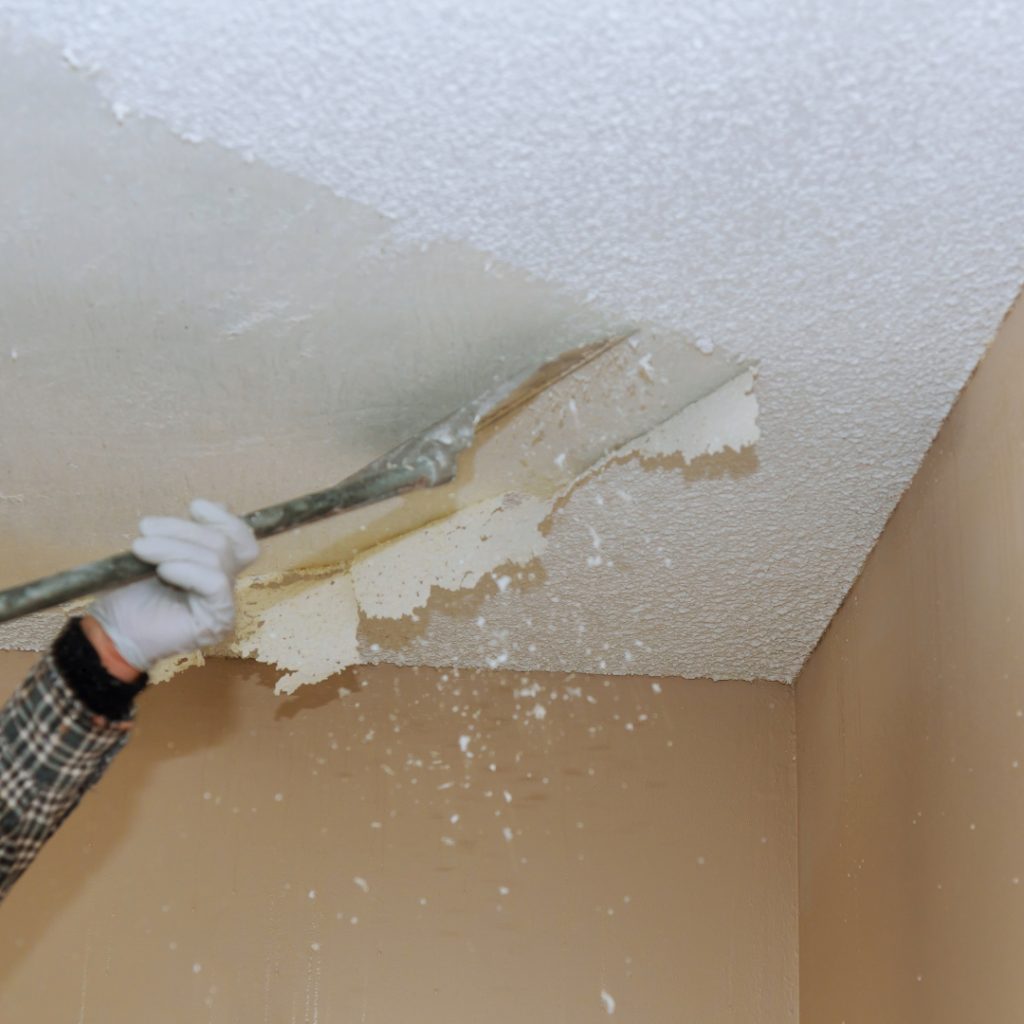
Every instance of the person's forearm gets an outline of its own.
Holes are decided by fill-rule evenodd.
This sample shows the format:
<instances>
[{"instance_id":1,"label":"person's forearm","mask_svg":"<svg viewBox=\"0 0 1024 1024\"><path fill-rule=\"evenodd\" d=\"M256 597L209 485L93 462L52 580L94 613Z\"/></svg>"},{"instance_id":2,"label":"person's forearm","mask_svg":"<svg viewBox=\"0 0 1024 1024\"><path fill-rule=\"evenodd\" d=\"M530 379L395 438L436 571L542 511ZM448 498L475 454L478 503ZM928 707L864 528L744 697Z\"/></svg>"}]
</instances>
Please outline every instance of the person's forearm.
<instances>
[{"instance_id":1,"label":"person's forearm","mask_svg":"<svg viewBox=\"0 0 1024 1024\"><path fill-rule=\"evenodd\" d=\"M100 778L128 737L134 718L134 697L146 684L147 678L128 664L127 669L103 630L92 629L90 638L84 620L72 620L22 685L0 711L0 900L32 861L41 848L86 792ZM136 678L121 681L112 674L111 668Z\"/></svg>"},{"instance_id":2,"label":"person's forearm","mask_svg":"<svg viewBox=\"0 0 1024 1024\"><path fill-rule=\"evenodd\" d=\"M190 504L191 520L149 516L140 522L140 537L132 544L133 553L156 567L158 576L106 593L90 606L85 617L72 619L28 678L0 711L0 900L91 785L98 780L127 739L135 714L134 698L149 682L145 671L160 660L223 639L235 623L234 585L238 572L256 558L260 549L249 524L211 502L195 501Z\"/></svg>"},{"instance_id":3,"label":"person's forearm","mask_svg":"<svg viewBox=\"0 0 1024 1024\"><path fill-rule=\"evenodd\" d=\"M123 658L99 622L91 616L87 615L82 618L81 625L82 631L97 653L103 666L110 675L121 682L128 683L136 681L142 673Z\"/></svg>"}]
</instances>

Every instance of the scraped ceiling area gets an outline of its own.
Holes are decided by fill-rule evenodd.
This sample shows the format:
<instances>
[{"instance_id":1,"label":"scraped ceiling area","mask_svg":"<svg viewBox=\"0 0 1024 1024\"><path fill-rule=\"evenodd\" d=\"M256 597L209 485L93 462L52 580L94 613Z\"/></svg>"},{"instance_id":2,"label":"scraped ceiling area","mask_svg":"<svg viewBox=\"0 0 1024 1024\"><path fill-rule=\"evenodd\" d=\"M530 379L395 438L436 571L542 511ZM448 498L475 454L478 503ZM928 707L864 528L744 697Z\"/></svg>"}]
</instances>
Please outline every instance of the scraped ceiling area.
<instances>
[{"instance_id":1,"label":"scraped ceiling area","mask_svg":"<svg viewBox=\"0 0 1024 1024\"><path fill-rule=\"evenodd\" d=\"M0 546L4 586L125 547L140 513L183 510L190 495L208 495L241 512L330 484L528 362L629 329L638 331L613 357L474 449L454 491L392 502L270 542L243 594L240 632L230 651L279 663L286 690L357 660L791 680L839 603L942 420L1024 280L1022 14L997 4L906 4L797 12L762 3L673 5L467 3L138 5L0 1L0 210ZM61 619L46 615L0 628L0 644L38 646ZM614 440L610 456L575 464L570 430Z\"/></svg>"}]
</instances>

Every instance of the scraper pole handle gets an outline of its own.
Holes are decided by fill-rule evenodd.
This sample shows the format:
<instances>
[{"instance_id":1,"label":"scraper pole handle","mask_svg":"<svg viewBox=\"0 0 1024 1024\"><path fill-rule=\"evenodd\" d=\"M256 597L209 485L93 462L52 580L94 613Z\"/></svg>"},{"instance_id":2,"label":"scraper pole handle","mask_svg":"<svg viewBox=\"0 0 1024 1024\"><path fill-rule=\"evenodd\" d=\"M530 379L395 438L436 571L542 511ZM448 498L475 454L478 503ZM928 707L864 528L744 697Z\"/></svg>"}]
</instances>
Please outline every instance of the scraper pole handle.
<instances>
[{"instance_id":1,"label":"scraper pole handle","mask_svg":"<svg viewBox=\"0 0 1024 1024\"><path fill-rule=\"evenodd\" d=\"M521 371L382 456L333 487L243 516L259 540L310 523L344 510L376 503L410 490L441 485L455 478L458 455L472 444L476 430L496 422L527 401L626 340L634 330L568 351L559 357ZM0 624L92 593L148 577L155 571L129 551L0 592Z\"/></svg>"},{"instance_id":2,"label":"scraper pole handle","mask_svg":"<svg viewBox=\"0 0 1024 1024\"><path fill-rule=\"evenodd\" d=\"M252 528L257 538L263 539L330 516L338 512L379 502L417 488L435 486L451 479L431 458L421 457L400 464L381 467L376 463L354 474L333 487L250 513L242 517ZM154 575L154 567L129 552L124 552L0 592L0 622L9 621L96 592L127 584Z\"/></svg>"}]
</instances>

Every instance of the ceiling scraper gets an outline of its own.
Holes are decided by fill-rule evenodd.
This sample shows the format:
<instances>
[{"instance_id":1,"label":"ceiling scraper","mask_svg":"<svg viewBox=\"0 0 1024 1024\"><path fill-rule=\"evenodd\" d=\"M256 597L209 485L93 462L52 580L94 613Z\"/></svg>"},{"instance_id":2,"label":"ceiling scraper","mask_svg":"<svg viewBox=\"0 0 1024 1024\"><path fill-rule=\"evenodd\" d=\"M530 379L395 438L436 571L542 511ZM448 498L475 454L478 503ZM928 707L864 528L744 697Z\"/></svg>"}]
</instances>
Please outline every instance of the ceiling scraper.
<instances>
[{"instance_id":1,"label":"ceiling scraper","mask_svg":"<svg viewBox=\"0 0 1024 1024\"><path fill-rule=\"evenodd\" d=\"M539 365L532 365L401 444L332 487L256 511L243 516L261 540L344 511L380 502L416 489L437 487L455 479L458 454L471 446L478 432L498 422L544 391L606 353L631 336L627 333L574 349ZM154 575L154 568L128 551L0 592L0 623L96 592Z\"/></svg>"}]
</instances>

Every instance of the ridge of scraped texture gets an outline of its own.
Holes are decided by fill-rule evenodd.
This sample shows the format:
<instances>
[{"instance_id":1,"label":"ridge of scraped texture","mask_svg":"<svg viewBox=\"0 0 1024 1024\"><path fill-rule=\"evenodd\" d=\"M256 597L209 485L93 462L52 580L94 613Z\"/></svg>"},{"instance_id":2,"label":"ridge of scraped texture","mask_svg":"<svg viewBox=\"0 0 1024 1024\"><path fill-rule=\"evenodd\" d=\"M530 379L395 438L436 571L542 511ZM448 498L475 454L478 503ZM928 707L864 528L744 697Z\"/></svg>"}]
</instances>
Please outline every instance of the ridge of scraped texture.
<instances>
[{"instance_id":1,"label":"ridge of scraped texture","mask_svg":"<svg viewBox=\"0 0 1024 1024\"><path fill-rule=\"evenodd\" d=\"M357 558L351 570L355 598L364 614L371 617L398 619L426 604L433 586L451 590L474 587L484 574L501 564L525 564L543 553L545 542L538 529L551 510L551 502L514 494L505 494L466 509Z\"/></svg>"},{"instance_id":2,"label":"ridge of scraped texture","mask_svg":"<svg viewBox=\"0 0 1024 1024\"><path fill-rule=\"evenodd\" d=\"M740 0L622 5L611 1L356 0L342 5L105 0L0 0L13 40L43 39L61 50L87 90L97 82L125 130L144 118L158 118L205 155L214 143L392 217L391 241L460 243L588 299L589 308L629 322L652 322L758 364L761 433L755 467L690 482L683 473L631 464L611 467L601 483L578 489L561 515L569 535L596 533L622 548L618 578L594 576L555 528L545 555L548 584L619 648L633 607L651 665L679 674L792 679L831 617L1024 279L1024 7L989 1L799 5ZM422 656L464 658L478 646L468 622L444 630L438 614ZM533 651L537 668L574 654L554 639ZM286 305L251 311L274 322L304 311ZM506 593L511 621L529 611Z\"/></svg>"},{"instance_id":3,"label":"ridge of scraped texture","mask_svg":"<svg viewBox=\"0 0 1024 1024\"><path fill-rule=\"evenodd\" d=\"M252 658L288 671L277 683L276 693L292 693L300 685L318 682L359 661L357 637L359 614L351 579L347 574L337 574L325 579L302 579L288 586L273 580L271 588L250 586L242 588L238 602L240 623L230 650L239 656Z\"/></svg>"}]
</instances>

